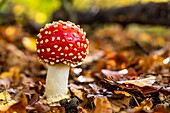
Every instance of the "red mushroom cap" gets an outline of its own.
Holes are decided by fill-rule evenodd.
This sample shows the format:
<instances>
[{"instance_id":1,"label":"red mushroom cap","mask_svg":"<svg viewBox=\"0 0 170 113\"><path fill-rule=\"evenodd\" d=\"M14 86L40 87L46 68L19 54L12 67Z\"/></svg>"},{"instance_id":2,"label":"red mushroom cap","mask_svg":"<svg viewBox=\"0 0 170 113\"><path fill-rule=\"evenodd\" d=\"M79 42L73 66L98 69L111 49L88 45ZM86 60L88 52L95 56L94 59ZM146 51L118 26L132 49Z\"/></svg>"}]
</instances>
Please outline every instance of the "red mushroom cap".
<instances>
[{"instance_id":1,"label":"red mushroom cap","mask_svg":"<svg viewBox=\"0 0 170 113\"><path fill-rule=\"evenodd\" d=\"M52 65L60 63L65 63L63 64L72 65L70 64L76 65L82 62L82 61L86 56L88 52L88 43L89 43L88 39L84 38L86 37L86 34L80 26L68 21L66 22L64 22L60 20L60 21L47 24L46 24L44 28L40 29L40 33L37 35L38 37L36 41L37 48L37 52L39 59L40 59L44 62L49 64Z\"/></svg>"}]
</instances>

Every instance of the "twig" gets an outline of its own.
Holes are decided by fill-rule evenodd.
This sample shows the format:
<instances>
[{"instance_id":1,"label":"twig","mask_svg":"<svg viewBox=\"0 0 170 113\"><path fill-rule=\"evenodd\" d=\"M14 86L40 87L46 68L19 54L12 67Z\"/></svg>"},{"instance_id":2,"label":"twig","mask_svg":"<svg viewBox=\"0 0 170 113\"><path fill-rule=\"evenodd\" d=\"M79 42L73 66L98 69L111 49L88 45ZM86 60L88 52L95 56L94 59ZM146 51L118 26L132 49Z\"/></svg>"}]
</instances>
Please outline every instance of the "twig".
<instances>
[{"instance_id":1,"label":"twig","mask_svg":"<svg viewBox=\"0 0 170 113\"><path fill-rule=\"evenodd\" d=\"M136 98L134 98L136 97L132 95L132 96L134 99L137 105L140 106Z\"/></svg>"}]
</instances>

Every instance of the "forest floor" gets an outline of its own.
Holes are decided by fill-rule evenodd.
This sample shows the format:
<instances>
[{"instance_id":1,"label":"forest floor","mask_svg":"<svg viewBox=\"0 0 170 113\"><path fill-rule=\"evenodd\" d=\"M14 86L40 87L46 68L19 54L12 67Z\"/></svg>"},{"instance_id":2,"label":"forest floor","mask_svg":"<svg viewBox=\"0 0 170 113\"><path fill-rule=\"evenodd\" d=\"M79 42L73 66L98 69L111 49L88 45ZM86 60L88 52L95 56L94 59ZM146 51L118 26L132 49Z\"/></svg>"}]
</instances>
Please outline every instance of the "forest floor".
<instances>
[{"instance_id":1,"label":"forest floor","mask_svg":"<svg viewBox=\"0 0 170 113\"><path fill-rule=\"evenodd\" d=\"M46 104L46 100L44 95L45 83L47 68L45 64L39 62L35 50L35 40L36 36L26 32L19 26L0 26L0 105L0 113L33 113L31 112L40 113L77 113L75 112L84 113L110 113L114 112L125 113L170 113L170 37L170 32L155 34L144 30L140 30L140 27L125 28L125 29L118 25L108 27L98 28L92 31L88 32L88 36L90 43L90 53L86 58L82 65L77 67L71 68L69 79L69 90L72 97L68 100L64 100L60 101L61 106L50 106Z\"/></svg>"}]
</instances>

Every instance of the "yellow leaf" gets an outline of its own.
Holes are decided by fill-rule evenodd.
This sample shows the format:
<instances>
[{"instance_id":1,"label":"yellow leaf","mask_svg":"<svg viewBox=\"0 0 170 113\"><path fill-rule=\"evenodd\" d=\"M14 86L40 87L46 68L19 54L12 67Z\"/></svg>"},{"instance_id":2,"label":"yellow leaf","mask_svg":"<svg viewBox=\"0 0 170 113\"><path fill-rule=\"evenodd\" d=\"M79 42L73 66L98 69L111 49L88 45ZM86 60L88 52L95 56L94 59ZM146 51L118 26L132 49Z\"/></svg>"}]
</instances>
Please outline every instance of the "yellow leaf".
<instances>
[{"instance_id":1,"label":"yellow leaf","mask_svg":"<svg viewBox=\"0 0 170 113\"><path fill-rule=\"evenodd\" d=\"M36 51L36 43L34 42L36 42L35 38L31 37L25 37L22 39L22 43L24 47L28 50L33 52Z\"/></svg>"},{"instance_id":2,"label":"yellow leaf","mask_svg":"<svg viewBox=\"0 0 170 113\"><path fill-rule=\"evenodd\" d=\"M12 100L10 94L6 91L2 92L0 94L0 101L1 99L0 104L0 111L6 111L13 105L17 103L15 100Z\"/></svg>"},{"instance_id":3,"label":"yellow leaf","mask_svg":"<svg viewBox=\"0 0 170 113\"><path fill-rule=\"evenodd\" d=\"M132 95L125 91L123 91L115 90L114 93L117 94L123 94L127 97L133 96Z\"/></svg>"},{"instance_id":4,"label":"yellow leaf","mask_svg":"<svg viewBox=\"0 0 170 113\"><path fill-rule=\"evenodd\" d=\"M0 74L0 78L3 79L7 77L9 77L13 76L13 73L11 72L4 72Z\"/></svg>"}]
</instances>

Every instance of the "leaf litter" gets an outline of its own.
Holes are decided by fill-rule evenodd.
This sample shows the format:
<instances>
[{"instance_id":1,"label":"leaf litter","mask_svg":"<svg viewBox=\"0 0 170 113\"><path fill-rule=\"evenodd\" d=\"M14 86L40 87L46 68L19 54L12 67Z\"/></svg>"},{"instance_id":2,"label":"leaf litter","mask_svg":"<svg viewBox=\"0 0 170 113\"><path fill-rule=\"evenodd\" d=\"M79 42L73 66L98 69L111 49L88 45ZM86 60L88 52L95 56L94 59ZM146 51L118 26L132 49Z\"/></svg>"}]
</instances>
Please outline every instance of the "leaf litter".
<instances>
[{"instance_id":1,"label":"leaf litter","mask_svg":"<svg viewBox=\"0 0 170 113\"><path fill-rule=\"evenodd\" d=\"M143 31L137 33L127 29L124 29L120 26L94 30L88 37L90 41L90 53L82 65L77 67L71 68L69 79L69 91L71 95L71 99L65 99L60 101L60 106L49 106L46 102L46 97L44 96L45 86L45 81L47 69L45 65L39 62L35 50L35 43L34 43L36 36L30 34L25 32L18 26L1 27L1 31L5 31L0 33L0 100L0 113L29 113L33 112L38 113L82 113L110 113L114 112L127 113L170 113L170 48L170 40L166 36L162 36L162 40L161 43L157 41L158 37ZM11 30L20 33L14 33L10 35L7 34L6 30Z\"/></svg>"}]
</instances>

